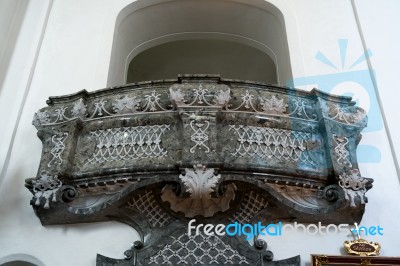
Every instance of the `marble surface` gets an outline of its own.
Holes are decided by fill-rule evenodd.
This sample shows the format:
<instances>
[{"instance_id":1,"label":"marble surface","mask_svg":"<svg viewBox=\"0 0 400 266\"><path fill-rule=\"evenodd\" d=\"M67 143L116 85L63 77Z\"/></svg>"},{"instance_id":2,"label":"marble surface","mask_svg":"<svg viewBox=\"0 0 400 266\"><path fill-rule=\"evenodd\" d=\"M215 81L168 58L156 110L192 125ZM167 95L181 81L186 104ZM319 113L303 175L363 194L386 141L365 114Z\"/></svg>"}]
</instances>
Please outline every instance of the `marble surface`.
<instances>
[{"instance_id":1,"label":"marble surface","mask_svg":"<svg viewBox=\"0 0 400 266\"><path fill-rule=\"evenodd\" d=\"M356 149L367 120L366 114L348 97L331 95L315 90L309 92L255 82L223 79L215 75L180 75L178 79L136 83L92 92L81 91L76 94L49 98L48 105L35 113L33 123L43 144L43 150L37 177L26 179L26 186L34 195L31 203L43 224L59 224L101 221L115 219L131 224L144 235L151 235L154 241L174 229L184 227L190 217L198 217L212 223L230 221L241 209L248 222L261 217L268 217L269 221L281 220L302 222L349 223L361 220L367 200L365 192L372 187L372 179L359 176ZM243 203L258 206L255 212L243 212ZM148 217L154 210L166 219ZM257 195L258 199L249 199L250 195ZM269 204L259 204L260 198ZM60 183L53 185L55 176ZM152 244L143 241L145 246Z\"/></svg>"}]
</instances>

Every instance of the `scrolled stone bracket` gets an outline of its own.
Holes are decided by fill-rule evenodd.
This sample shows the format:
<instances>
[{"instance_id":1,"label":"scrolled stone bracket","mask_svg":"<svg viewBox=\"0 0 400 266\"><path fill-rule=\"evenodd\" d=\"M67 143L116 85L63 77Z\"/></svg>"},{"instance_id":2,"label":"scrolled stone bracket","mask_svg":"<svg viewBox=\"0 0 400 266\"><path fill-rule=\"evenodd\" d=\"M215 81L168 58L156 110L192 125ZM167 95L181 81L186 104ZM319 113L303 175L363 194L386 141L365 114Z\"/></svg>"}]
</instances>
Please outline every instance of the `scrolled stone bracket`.
<instances>
[{"instance_id":1,"label":"scrolled stone bracket","mask_svg":"<svg viewBox=\"0 0 400 266\"><path fill-rule=\"evenodd\" d=\"M79 193L75 186L68 185L63 185L65 186L61 186L58 192L60 196L59 196L65 204L66 203L71 202L79 196Z\"/></svg>"}]
</instances>

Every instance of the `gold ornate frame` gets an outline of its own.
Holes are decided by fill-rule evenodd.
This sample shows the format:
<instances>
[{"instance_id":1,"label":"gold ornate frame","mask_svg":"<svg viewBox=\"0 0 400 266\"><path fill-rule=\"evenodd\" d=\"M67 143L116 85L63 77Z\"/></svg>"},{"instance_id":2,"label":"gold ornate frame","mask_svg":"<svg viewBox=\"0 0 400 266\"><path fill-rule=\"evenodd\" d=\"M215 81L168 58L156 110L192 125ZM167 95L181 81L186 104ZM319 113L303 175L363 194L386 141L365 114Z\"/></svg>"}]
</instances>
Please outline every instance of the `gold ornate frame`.
<instances>
[{"instance_id":1,"label":"gold ornate frame","mask_svg":"<svg viewBox=\"0 0 400 266\"><path fill-rule=\"evenodd\" d=\"M400 257L388 257L366 256L339 256L323 255L319 255L311 254L311 266L340 266L363 265L373 265L377 266L400 265Z\"/></svg>"}]
</instances>

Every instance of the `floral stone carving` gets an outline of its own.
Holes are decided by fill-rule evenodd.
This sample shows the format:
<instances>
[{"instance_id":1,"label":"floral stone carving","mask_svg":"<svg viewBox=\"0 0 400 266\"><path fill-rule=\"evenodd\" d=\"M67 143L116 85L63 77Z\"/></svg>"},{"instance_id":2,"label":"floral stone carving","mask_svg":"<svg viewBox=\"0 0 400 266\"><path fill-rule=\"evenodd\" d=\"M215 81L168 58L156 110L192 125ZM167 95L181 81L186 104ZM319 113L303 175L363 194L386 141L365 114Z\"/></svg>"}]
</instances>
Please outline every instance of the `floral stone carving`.
<instances>
[{"instance_id":1,"label":"floral stone carving","mask_svg":"<svg viewBox=\"0 0 400 266\"><path fill-rule=\"evenodd\" d=\"M40 179L30 179L27 183L28 188L32 189L34 195L32 200L36 206L41 206L44 199L43 208L48 209L50 208L50 201L55 202L57 201L56 193L62 185L62 182L59 180L57 175L51 176L46 172L42 172Z\"/></svg>"},{"instance_id":2,"label":"floral stone carving","mask_svg":"<svg viewBox=\"0 0 400 266\"><path fill-rule=\"evenodd\" d=\"M183 212L186 217L192 218L198 215L206 217L212 217L216 212L221 211L223 212L229 209L229 202L234 199L236 187L234 184L230 184L224 194L217 198L212 198L211 194L214 190L222 175L214 175L214 169L207 169L202 165L193 165L193 170L186 168L185 171L185 175L180 175L179 177L184 184L186 192L190 193L190 198L178 198L173 192L170 186L164 187L161 197L162 201L168 201L172 210L176 212Z\"/></svg>"},{"instance_id":3,"label":"floral stone carving","mask_svg":"<svg viewBox=\"0 0 400 266\"><path fill-rule=\"evenodd\" d=\"M355 207L355 197L360 197L361 204L365 204L365 198L366 186L368 182L368 180L360 176L359 172L357 169L353 169L349 174L344 174L339 176L340 181L339 182L340 187L344 189L346 199L351 201L350 202L351 207Z\"/></svg>"},{"instance_id":4,"label":"floral stone carving","mask_svg":"<svg viewBox=\"0 0 400 266\"><path fill-rule=\"evenodd\" d=\"M149 261L170 263L178 257L164 257L166 251L179 252L170 235L181 241L201 241L197 238L191 239L183 235L189 219L193 217L212 224L271 220L332 223L353 223L361 220L365 207L367 191L372 187L373 180L359 175L356 151L361 132L366 125L367 118L363 110L355 106L350 97L330 95L317 90L305 91L253 82L222 79L216 75L181 75L175 80L170 80L138 83L91 92L83 91L70 95L49 98L48 105L34 113L33 123L44 146L37 176L26 179L26 185L33 195L32 206L43 225L106 221L113 219L132 225L143 238L127 251L126 259L112 259L98 255L98 265L146 265ZM227 247L238 252L238 257L254 265L272 265L272 253L258 242L251 245L239 237L218 239ZM222 255L215 264L230 263ZM203 261L199 255L192 261ZM189 246L184 252L191 253Z\"/></svg>"}]
</instances>

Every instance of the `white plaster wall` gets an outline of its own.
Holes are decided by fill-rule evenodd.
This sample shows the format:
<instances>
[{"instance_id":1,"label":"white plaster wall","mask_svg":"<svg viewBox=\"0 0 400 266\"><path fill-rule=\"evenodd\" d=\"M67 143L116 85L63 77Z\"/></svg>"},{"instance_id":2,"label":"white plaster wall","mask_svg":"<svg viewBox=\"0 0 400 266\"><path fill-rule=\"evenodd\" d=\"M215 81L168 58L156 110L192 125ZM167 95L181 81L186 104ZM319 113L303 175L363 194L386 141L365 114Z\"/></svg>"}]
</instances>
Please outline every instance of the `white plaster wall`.
<instances>
[{"instance_id":1,"label":"white plaster wall","mask_svg":"<svg viewBox=\"0 0 400 266\"><path fill-rule=\"evenodd\" d=\"M383 110L391 136L395 153L397 158L397 165L399 164L400 152L400 125L398 115L398 100L400 97L400 89L398 85L398 73L400 58L400 54L399 50L400 44L400 34L397 27L400 23L400 18L398 14L400 11L400 2L395 0L386 0L383 5L381 1L368 0L364 1L355 0L355 4L360 22L363 35L367 47L370 48L373 54L370 58L371 67L375 73L377 86L382 103Z\"/></svg>"},{"instance_id":2,"label":"white plaster wall","mask_svg":"<svg viewBox=\"0 0 400 266\"><path fill-rule=\"evenodd\" d=\"M24 0L4 0L0 2L0 55L0 88L3 83L4 78L7 72L9 63L15 46L22 22L24 18L25 13L28 1Z\"/></svg>"},{"instance_id":3,"label":"white plaster wall","mask_svg":"<svg viewBox=\"0 0 400 266\"><path fill-rule=\"evenodd\" d=\"M10 145L15 133L15 128L20 112L21 105L23 104L25 93L29 85L32 72L31 71L34 66L37 48L40 41L42 29L49 3L47 0L37 4L30 3L29 0L5 0L0 3L0 114L2 125L0 132L0 183L3 178L4 172L4 166L7 162L7 156L12 148Z\"/></svg>"},{"instance_id":4,"label":"white plaster wall","mask_svg":"<svg viewBox=\"0 0 400 266\"><path fill-rule=\"evenodd\" d=\"M41 151L41 144L31 123L33 113L44 105L48 96L68 94L82 89L95 90L106 86L112 45L113 32L117 15L121 9L132 1L126 0L111 1L103 0L72 0L68 1L54 0L43 40L34 70L32 81L28 87L29 91L20 117L4 177L0 185L0 259L11 254L23 253L34 256L46 265L95 265L96 252L111 257L122 258L123 253L138 236L136 232L127 226L112 222L88 225L58 226L41 226L28 203L32 195L23 187L25 178L35 176L38 167ZM295 78L308 77L319 75L342 73L343 69L333 69L314 59L316 52L321 51L337 65L341 65L337 43L337 39L348 39L347 59L353 62L364 51L350 1L344 0L329 0L325 1L311 0L271 0L282 12L285 18L293 74ZM382 245L382 255L398 255L397 242L399 236L396 217L400 217L400 189L385 129L365 134L361 144L371 144L379 147L382 156L380 163L364 163L360 165L362 176L375 178L374 188L367 194L369 201L362 223L366 225L380 225L384 227L384 237L369 237L373 241L379 241ZM350 238L343 236L304 236L300 233L277 238L268 238L269 249L274 252L276 260L299 254L302 258L302 266L309 262L309 254L314 253L339 254L342 242ZM374 69L384 72L391 69L388 64L391 57L386 55L379 58L379 51L385 50L385 46L374 39L374 28L362 19L362 14L368 13L370 9L379 11L381 16L395 8L387 6L378 7L380 1L368 0L373 3L372 7L357 2L363 27L371 30L364 29L368 45L377 51ZM39 21L44 21L44 12L32 12L38 16L36 21L40 25L32 23L27 26L28 32L40 32L41 27ZM378 82L378 89L389 96L394 94L389 89L393 83L384 83L380 87ZM2 99L9 99L0 94L0 99L12 114L16 103ZM34 50L38 47L29 41L18 40L18 44ZM361 105L367 106L368 97L361 93L354 95L359 98ZM41 9L43 2L31 0L30 7ZM369 67L365 62L354 68L360 71ZM4 113L2 108L2 121L8 121L7 111ZM15 82L20 81L19 76L7 76ZM385 80L389 77L377 73L378 79ZM22 60L25 55L16 53L16 59ZM386 22L381 21L382 28L386 26ZM11 139L7 138L5 143L10 144ZM389 99L390 104L395 100Z\"/></svg>"}]
</instances>

